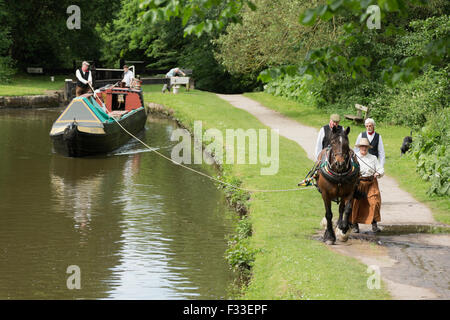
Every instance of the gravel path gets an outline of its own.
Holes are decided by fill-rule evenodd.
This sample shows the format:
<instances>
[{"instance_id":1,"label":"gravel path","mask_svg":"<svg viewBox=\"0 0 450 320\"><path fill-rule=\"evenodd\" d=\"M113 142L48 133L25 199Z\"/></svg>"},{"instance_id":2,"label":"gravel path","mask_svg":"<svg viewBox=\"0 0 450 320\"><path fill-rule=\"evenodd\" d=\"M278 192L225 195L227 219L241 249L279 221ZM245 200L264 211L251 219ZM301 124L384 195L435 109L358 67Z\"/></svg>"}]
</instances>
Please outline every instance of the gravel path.
<instances>
[{"instance_id":1,"label":"gravel path","mask_svg":"<svg viewBox=\"0 0 450 320\"><path fill-rule=\"evenodd\" d=\"M432 269L416 263L409 257L413 254L419 259L426 257L430 261L430 251L426 245L420 246L421 250L416 250L418 245L411 247L409 239L410 235L397 236L395 243L382 235L372 236L371 240L383 245L374 247L365 239L352 237L347 243L338 243L334 246L330 246L330 249L343 254L354 257L368 265L376 265L380 267L382 277L394 299L434 299L439 298L450 299L449 279L445 279L441 282L423 280L429 278L436 279L443 276L442 270L450 270L450 241L448 235L426 235L427 242L438 242L442 244L433 253L437 258ZM407 192L400 189L397 182L389 176L384 176L379 181L382 203L380 228L384 225L424 225L437 224L429 208L416 200ZM242 95L227 95L217 94L220 98L224 99L237 108L247 111L268 127L279 130L280 135L296 142L306 151L309 158L314 160L314 152L318 129L304 125L264 106L257 102ZM370 233L369 226L360 225L362 235ZM404 276L409 268L414 277L409 278ZM322 203L319 204L323 210ZM402 250L398 250L401 246Z\"/></svg>"}]
</instances>

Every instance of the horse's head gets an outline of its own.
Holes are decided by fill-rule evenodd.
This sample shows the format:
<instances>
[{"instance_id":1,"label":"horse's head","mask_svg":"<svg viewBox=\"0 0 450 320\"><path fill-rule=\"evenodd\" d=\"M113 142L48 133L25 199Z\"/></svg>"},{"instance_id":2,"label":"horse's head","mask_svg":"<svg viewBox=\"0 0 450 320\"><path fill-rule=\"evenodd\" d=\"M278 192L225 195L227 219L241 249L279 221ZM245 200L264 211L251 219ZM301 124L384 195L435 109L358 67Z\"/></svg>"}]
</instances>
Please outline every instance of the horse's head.
<instances>
[{"instance_id":1,"label":"horse's head","mask_svg":"<svg viewBox=\"0 0 450 320\"><path fill-rule=\"evenodd\" d=\"M344 130L340 130L336 127L333 127L330 141L331 147L331 151L329 157L329 162L333 171L340 173L344 172L349 167L350 161L350 150L348 136L351 127L347 127L345 131Z\"/></svg>"}]
</instances>

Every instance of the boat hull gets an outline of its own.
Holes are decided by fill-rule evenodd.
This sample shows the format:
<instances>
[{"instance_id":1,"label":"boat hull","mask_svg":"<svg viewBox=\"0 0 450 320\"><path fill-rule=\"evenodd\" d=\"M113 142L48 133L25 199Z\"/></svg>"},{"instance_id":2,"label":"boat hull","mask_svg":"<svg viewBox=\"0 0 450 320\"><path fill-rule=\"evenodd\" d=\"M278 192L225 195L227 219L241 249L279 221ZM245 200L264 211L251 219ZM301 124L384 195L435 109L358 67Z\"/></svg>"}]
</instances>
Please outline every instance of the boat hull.
<instances>
[{"instance_id":1,"label":"boat hull","mask_svg":"<svg viewBox=\"0 0 450 320\"><path fill-rule=\"evenodd\" d=\"M65 156L72 157L81 157L99 154L103 154L108 153L120 147L133 138L114 121L112 123L103 123L103 129L104 133L91 133L80 131L75 123L63 131L57 134L51 135L55 151ZM126 130L135 135L142 131L145 125L147 117L146 110L143 108L134 113L118 121Z\"/></svg>"}]
</instances>

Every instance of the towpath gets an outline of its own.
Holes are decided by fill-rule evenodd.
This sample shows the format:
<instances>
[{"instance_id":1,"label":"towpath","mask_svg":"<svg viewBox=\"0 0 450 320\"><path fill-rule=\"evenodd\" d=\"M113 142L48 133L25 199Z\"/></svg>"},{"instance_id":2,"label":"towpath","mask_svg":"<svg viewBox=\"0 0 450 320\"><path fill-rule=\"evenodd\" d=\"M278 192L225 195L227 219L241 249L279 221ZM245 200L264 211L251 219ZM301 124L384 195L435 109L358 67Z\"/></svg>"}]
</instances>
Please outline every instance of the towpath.
<instances>
[{"instance_id":1,"label":"towpath","mask_svg":"<svg viewBox=\"0 0 450 320\"><path fill-rule=\"evenodd\" d=\"M379 268L381 276L394 299L449 299L450 295L448 270L450 270L450 235L423 234L415 233L402 234L401 229L413 230L417 227L438 225L428 207L414 199L409 193L399 188L398 183L392 178L386 175L379 180L382 203L382 221L379 225L386 230L399 230L398 234L382 235L374 235L367 226L361 225L361 234L351 236L349 241L345 243L338 242L329 249L357 259L369 266L375 266ZM304 125L262 105L255 101L242 95L226 95L218 94L218 96L237 108L247 111L268 127L279 130L280 135L296 142L304 149L310 159L314 161L314 152L318 129ZM379 245L374 246L369 244L374 242ZM320 202L320 209L324 208Z\"/></svg>"}]
</instances>

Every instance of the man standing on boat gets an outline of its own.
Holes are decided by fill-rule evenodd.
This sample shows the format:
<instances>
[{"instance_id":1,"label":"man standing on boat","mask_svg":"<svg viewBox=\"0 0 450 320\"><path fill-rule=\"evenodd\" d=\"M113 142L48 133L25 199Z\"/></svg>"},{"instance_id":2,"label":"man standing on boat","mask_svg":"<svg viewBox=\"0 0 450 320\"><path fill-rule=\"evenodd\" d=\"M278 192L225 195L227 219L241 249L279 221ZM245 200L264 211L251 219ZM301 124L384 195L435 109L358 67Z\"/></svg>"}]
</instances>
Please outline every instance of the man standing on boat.
<instances>
[{"instance_id":1,"label":"man standing on boat","mask_svg":"<svg viewBox=\"0 0 450 320\"><path fill-rule=\"evenodd\" d=\"M123 74L123 78L121 82L123 82L124 83L126 87L130 87L133 79L133 72L130 71L128 66L126 65L124 65L123 68L124 73Z\"/></svg>"},{"instance_id":2,"label":"man standing on boat","mask_svg":"<svg viewBox=\"0 0 450 320\"><path fill-rule=\"evenodd\" d=\"M76 70L77 85L76 86L76 96L79 96L89 92L90 88L90 85L92 85L92 75L90 70L89 69L89 65L90 65L87 61L83 61L82 63L82 67Z\"/></svg>"},{"instance_id":3,"label":"man standing on boat","mask_svg":"<svg viewBox=\"0 0 450 320\"><path fill-rule=\"evenodd\" d=\"M186 75L182 70L177 67L172 69L167 73L165 77L170 79L171 77L180 76L178 75L186 76ZM171 88L170 81L169 84L170 85L164 84L162 91L162 93L165 93L166 90L169 90L170 93Z\"/></svg>"}]
</instances>

